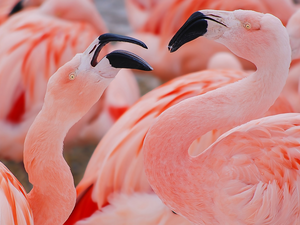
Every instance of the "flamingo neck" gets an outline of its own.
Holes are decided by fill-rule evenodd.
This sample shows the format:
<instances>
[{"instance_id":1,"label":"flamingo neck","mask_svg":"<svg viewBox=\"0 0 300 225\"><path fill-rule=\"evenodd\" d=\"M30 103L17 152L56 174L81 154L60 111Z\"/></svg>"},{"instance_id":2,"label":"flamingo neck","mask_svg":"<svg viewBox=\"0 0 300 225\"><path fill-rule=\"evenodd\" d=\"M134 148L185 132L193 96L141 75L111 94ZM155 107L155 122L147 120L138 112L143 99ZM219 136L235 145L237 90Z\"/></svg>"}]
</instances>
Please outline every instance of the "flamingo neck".
<instances>
[{"instance_id":1,"label":"flamingo neck","mask_svg":"<svg viewBox=\"0 0 300 225\"><path fill-rule=\"evenodd\" d=\"M29 176L29 181L33 184L33 188L28 195L28 200L32 209L35 224L62 224L66 221L75 205L76 197L76 193L72 175L69 167L65 161L62 154L64 137L73 123L61 121L57 122L57 113L52 113L45 109L45 104L43 108L36 118L29 130L24 145L24 164Z\"/></svg>"},{"instance_id":2,"label":"flamingo neck","mask_svg":"<svg viewBox=\"0 0 300 225\"><path fill-rule=\"evenodd\" d=\"M163 201L167 205L176 212L176 209L185 216L196 209L189 203L197 196L203 198L210 195L202 194L209 192L216 176L203 167L206 155L209 154L206 150L196 157L190 156L188 150L193 141L197 138L214 129L218 129L224 127L233 127L262 116L276 100L284 86L288 73L290 58L290 51L285 51L283 55L278 54L276 58L257 66L258 70L256 72L242 80L181 102L162 113L153 125L149 130L144 142L144 153L145 169L149 182L153 189ZM197 204L200 204L201 200L197 200Z\"/></svg>"}]
</instances>

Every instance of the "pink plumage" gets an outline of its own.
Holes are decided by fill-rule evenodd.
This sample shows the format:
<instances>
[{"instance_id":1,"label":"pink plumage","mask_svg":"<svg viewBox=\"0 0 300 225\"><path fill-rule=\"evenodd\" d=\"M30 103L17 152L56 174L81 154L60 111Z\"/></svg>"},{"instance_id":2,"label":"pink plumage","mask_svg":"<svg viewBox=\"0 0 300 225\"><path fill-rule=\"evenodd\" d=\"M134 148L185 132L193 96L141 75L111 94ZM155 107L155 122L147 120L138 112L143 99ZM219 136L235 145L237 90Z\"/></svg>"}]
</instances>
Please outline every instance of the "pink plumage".
<instances>
[{"instance_id":1,"label":"pink plumage","mask_svg":"<svg viewBox=\"0 0 300 225\"><path fill-rule=\"evenodd\" d=\"M190 74L173 80L155 89L144 96L121 117L112 127L100 142L91 158L89 162L83 178L77 187L77 203L75 208L68 220L66 225L76 224L74 223L83 224L103 223L104 218L111 222L111 224L118 224L122 221L133 221L132 215L142 224L156 224L160 217L165 222L161 224L181 224L183 220L178 216L170 214L170 210L164 210L159 213L156 212L156 208L161 206L147 180L144 170L142 145L146 134L150 126L162 112L184 100L191 97L203 95L208 92L233 83L247 76L249 73L233 70L210 70ZM212 131L197 139L197 148L190 147L195 154L208 146L212 143L223 133L232 127L229 126L222 129ZM285 98L279 97L275 103L265 115L271 115L282 113L293 112L292 108ZM126 210L127 205L120 199L127 199L129 205L134 201L143 201L144 198L154 199L155 204L151 205L145 205L147 208L147 216L139 215L139 210L133 208ZM120 213L121 208L123 213Z\"/></svg>"},{"instance_id":2,"label":"pink plumage","mask_svg":"<svg viewBox=\"0 0 300 225\"><path fill-rule=\"evenodd\" d=\"M0 162L0 203L1 201L0 208L1 214L0 219L0 223L9 225L10 224L20 224L33 225L33 217L31 209L28 202L26 193L23 187L10 171Z\"/></svg>"},{"instance_id":3,"label":"pink plumage","mask_svg":"<svg viewBox=\"0 0 300 225\"><path fill-rule=\"evenodd\" d=\"M288 75L291 58L288 33L279 19L269 14L258 13L253 11L237 10L232 12L212 10L203 10L193 14L193 20L187 21L170 42L169 49L173 52L186 42L191 40L189 35L203 36L221 43L225 45L236 54L254 63L258 70L240 81L209 92L203 95L187 99L175 105L162 113L157 119L147 133L144 143L144 149L145 171L152 188L166 205L195 224L270 224L275 225L283 224L290 225L299 223L300 219L299 186L299 167L300 125L300 116L296 114L282 114L255 120L271 106L282 90ZM199 137L213 130L228 126L235 127L224 134L208 147L203 149L197 144L190 148L191 144ZM198 22L203 26L192 26Z\"/></svg>"}]
</instances>

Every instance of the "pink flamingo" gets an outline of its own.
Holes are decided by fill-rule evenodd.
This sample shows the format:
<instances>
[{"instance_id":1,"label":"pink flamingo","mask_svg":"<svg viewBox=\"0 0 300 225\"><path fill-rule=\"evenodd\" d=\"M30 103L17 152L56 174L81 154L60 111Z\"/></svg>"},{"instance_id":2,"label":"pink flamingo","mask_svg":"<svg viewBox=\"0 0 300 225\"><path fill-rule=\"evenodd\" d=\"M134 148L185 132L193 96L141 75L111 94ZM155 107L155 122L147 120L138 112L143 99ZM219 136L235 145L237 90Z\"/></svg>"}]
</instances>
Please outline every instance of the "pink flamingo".
<instances>
[{"instance_id":1,"label":"pink flamingo","mask_svg":"<svg viewBox=\"0 0 300 225\"><path fill-rule=\"evenodd\" d=\"M11 16L0 28L0 88L1 92L0 103L1 107L0 114L0 157L17 161L22 161L23 145L27 130L42 106L48 79L57 69L73 57L77 52L81 52L100 34L107 32L106 27L95 7L90 1L82 0L67 0L63 1L53 0L47 0L40 7L28 9ZM133 74L129 71L122 71L123 76L117 76L98 103L70 130L65 140L65 146L85 143L89 141L98 142L100 138L122 113L139 98L139 89ZM104 56L107 52L106 46L99 57Z\"/></svg>"},{"instance_id":2,"label":"pink flamingo","mask_svg":"<svg viewBox=\"0 0 300 225\"><path fill-rule=\"evenodd\" d=\"M15 5L18 1L16 0L1 0L0 5L0 24L2 23L8 18L9 14Z\"/></svg>"},{"instance_id":3,"label":"pink flamingo","mask_svg":"<svg viewBox=\"0 0 300 225\"><path fill-rule=\"evenodd\" d=\"M110 34L106 34L99 36L82 54L77 54L74 58L59 69L49 80L43 106L41 110L31 126L27 134L24 146L24 165L29 175L29 179L33 186L31 192L27 196L21 185L2 163L0 163L1 178L0 191L1 200L0 204L1 212L0 220L1 224L34 224L49 224L54 225L63 224L71 212L75 204L76 194L72 175L70 169L62 156L63 142L68 130L82 117L86 114L89 110L99 99L105 89L114 78L121 68L130 68L142 70L151 70L151 67L143 60L139 57L129 52L120 50L109 53L99 62L97 60L101 48L110 41L124 41L137 44L146 48L145 44L135 39L123 36Z\"/></svg>"},{"instance_id":4,"label":"pink flamingo","mask_svg":"<svg viewBox=\"0 0 300 225\"><path fill-rule=\"evenodd\" d=\"M269 14L264 14L252 11L237 10L232 12L212 10L203 10L193 14L174 36L170 43L169 48L172 53L185 43L201 36L217 41L227 46L232 52L254 63L258 70L242 80L199 96L193 97L179 103L165 111L157 118L145 137L144 148L145 171L152 188L167 206L195 224L287 224L298 224L300 220L299 213L299 165L300 161L299 146L300 114L282 114L253 121L269 109L282 90L288 75L291 56L288 33L279 19ZM214 143L204 150L191 155L189 148L195 139L211 130L218 129L227 126L235 126L246 123L231 130L221 136Z\"/></svg>"},{"instance_id":5,"label":"pink flamingo","mask_svg":"<svg viewBox=\"0 0 300 225\"><path fill-rule=\"evenodd\" d=\"M211 56L220 51L229 51L225 46L208 39L198 39L193 42L189 43L183 48L179 50L177 54L169 54L165 51L165 47L172 36L186 20L193 11L207 9L226 10L230 11L238 9L246 9L266 13L270 13L279 16L285 25L289 18L296 10L295 4L288 0L247 0L243 1L227 0L165 0L161 1L153 0L148 0L144 1L138 0L126 0L126 4L128 11L129 21L134 29L132 36L145 41L148 45L151 53L129 46L128 50L144 57L154 68L153 73L157 76L164 80L168 80L181 75L205 69ZM255 68L253 64L246 60L239 58L245 70L254 70ZM175 65L169 68L165 66L166 64L171 65ZM122 43L120 47L125 48ZM156 58L151 56L155 54Z\"/></svg>"},{"instance_id":6,"label":"pink flamingo","mask_svg":"<svg viewBox=\"0 0 300 225\"><path fill-rule=\"evenodd\" d=\"M144 172L143 153L142 147L144 138L150 126L162 112L185 99L195 96L201 96L214 90L238 81L248 76L248 73L240 70L208 70L190 74L177 78L161 86L145 95L123 115L119 119L106 134L100 142L91 158L89 162L83 178L77 187L77 202L74 210L65 225L118 224L176 224L186 223L182 218L171 213L171 210L166 210L153 192L148 182ZM221 129L214 130L197 139L191 149L194 154L201 151L206 148L218 138L223 133L233 127L229 125ZM293 112L292 108L285 98L280 97L269 110L265 115Z\"/></svg>"},{"instance_id":7,"label":"pink flamingo","mask_svg":"<svg viewBox=\"0 0 300 225\"><path fill-rule=\"evenodd\" d=\"M300 10L298 10L291 16L286 26L290 39L290 43L292 51L292 61L288 78L286 82L286 84L283 90L283 93L290 102L295 110L300 113L300 94L299 90L300 66L299 60L300 58L300 44L299 40L300 36L300 25L299 27L300 19Z\"/></svg>"}]
</instances>

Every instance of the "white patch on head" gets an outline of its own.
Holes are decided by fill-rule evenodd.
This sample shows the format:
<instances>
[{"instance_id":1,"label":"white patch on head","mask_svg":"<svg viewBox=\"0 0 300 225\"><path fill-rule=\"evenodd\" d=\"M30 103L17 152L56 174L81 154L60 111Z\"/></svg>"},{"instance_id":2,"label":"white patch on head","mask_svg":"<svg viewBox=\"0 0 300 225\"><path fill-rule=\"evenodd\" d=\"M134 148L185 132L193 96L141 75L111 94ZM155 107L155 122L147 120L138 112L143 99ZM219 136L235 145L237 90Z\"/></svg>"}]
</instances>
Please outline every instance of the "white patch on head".
<instances>
[{"instance_id":1,"label":"white patch on head","mask_svg":"<svg viewBox=\"0 0 300 225\"><path fill-rule=\"evenodd\" d=\"M103 57L98 64L94 67L91 65L92 55L90 56L88 60L84 59L84 57L88 57L84 54L78 54L80 57L81 61L83 60L87 61L87 63L83 63L81 62L78 68L78 71L86 71L95 74L97 74L97 76L101 76L103 78L113 78L116 76L120 69L112 67L109 61L106 57ZM78 73L77 70L76 73Z\"/></svg>"},{"instance_id":2,"label":"white patch on head","mask_svg":"<svg viewBox=\"0 0 300 225\"><path fill-rule=\"evenodd\" d=\"M114 78L120 70L122 68L116 68L112 67L112 66L109 61L105 56L97 65L95 68L99 68L100 69L99 71L101 76L105 78Z\"/></svg>"}]
</instances>

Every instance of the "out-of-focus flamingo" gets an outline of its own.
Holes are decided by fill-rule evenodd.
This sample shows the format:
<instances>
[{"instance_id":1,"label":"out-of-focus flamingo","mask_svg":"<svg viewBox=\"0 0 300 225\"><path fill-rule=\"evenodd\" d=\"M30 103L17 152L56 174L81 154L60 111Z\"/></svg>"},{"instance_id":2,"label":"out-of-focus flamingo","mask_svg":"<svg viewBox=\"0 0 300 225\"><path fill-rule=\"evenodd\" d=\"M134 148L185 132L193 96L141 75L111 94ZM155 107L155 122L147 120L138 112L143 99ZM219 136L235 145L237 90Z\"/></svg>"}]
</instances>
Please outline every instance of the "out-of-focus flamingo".
<instances>
[{"instance_id":1,"label":"out-of-focus flamingo","mask_svg":"<svg viewBox=\"0 0 300 225\"><path fill-rule=\"evenodd\" d=\"M41 110L31 126L27 134L24 146L24 165L29 175L29 179L33 186L31 192L27 195L18 181L2 163L0 163L0 199L1 197L0 206L1 211L0 220L1 224L28 224L43 225L48 224L54 225L63 224L71 212L75 204L76 194L72 175L70 169L62 156L63 142L68 130L98 101L105 89L114 78L118 72L122 67L144 70L151 70L151 68L145 61L129 52L123 51L115 51L108 54L99 62L97 60L101 47L111 41L125 41L137 44L145 47L144 43L137 40L123 36L108 34L104 34L95 39L84 52L76 55L73 59L61 67L57 71L49 80L43 106Z\"/></svg>"},{"instance_id":2,"label":"out-of-focus flamingo","mask_svg":"<svg viewBox=\"0 0 300 225\"><path fill-rule=\"evenodd\" d=\"M195 224L279 224L298 224L300 220L299 192L300 184L299 169L300 165L300 114L281 114L256 120L260 116L272 105L282 90L288 75L291 56L288 33L279 19L269 14L263 14L252 11L238 10L233 12L212 10L203 10L193 14L174 36L169 45L171 52L175 51L186 42L201 36L217 41L225 45L236 54L249 60L256 65L257 71L240 81L196 97L185 100L168 109L161 114L149 130L145 138L144 147L145 171L152 188L166 205ZM207 148L195 154L189 148L195 139L209 131L227 126L235 126L246 123L231 130L224 134L215 142Z\"/></svg>"},{"instance_id":3,"label":"out-of-focus flamingo","mask_svg":"<svg viewBox=\"0 0 300 225\"><path fill-rule=\"evenodd\" d=\"M0 3L0 24L1 24L7 19L9 14L14 6L18 1L16 0L1 0Z\"/></svg>"},{"instance_id":4,"label":"out-of-focus flamingo","mask_svg":"<svg viewBox=\"0 0 300 225\"><path fill-rule=\"evenodd\" d=\"M286 84L283 90L283 93L290 102L295 110L300 113L300 91L299 87L300 81L299 83L300 75L300 65L299 61L300 57L300 10L298 10L291 16L286 27L287 30L290 38L290 43L292 51L292 57L293 61L290 68L289 76L286 82Z\"/></svg>"},{"instance_id":5,"label":"out-of-focus flamingo","mask_svg":"<svg viewBox=\"0 0 300 225\"><path fill-rule=\"evenodd\" d=\"M285 25L289 18L296 10L295 4L288 0L278 0L274 1L264 0L247 0L243 1L225 0L165 0L161 1L153 0L144 1L138 0L126 0L129 21L135 31L131 35L146 42L152 54L133 47L129 46L129 50L141 55L150 62L154 69L153 73L162 79L167 80L188 73L206 69L209 60L211 56L220 51L229 51L225 46L207 39L198 39L193 42L189 43L183 48L178 51L178 54L169 54L164 50L172 36L186 20L188 16L197 10L206 9L228 10L245 9L266 13L270 13L279 16ZM254 70L255 68L253 64L239 57L245 70ZM167 64L175 66L169 68L164 66ZM121 44L122 48L126 47Z\"/></svg>"},{"instance_id":6,"label":"out-of-focus flamingo","mask_svg":"<svg viewBox=\"0 0 300 225\"><path fill-rule=\"evenodd\" d=\"M146 134L150 126L162 112L184 100L196 96L204 96L214 90L238 81L246 77L250 73L239 70L210 70L195 73L175 79L150 92L144 96L123 115L120 118L111 128L100 142L90 160L82 180L77 187L77 203L75 208L65 225L78 224L76 225L107 224L133 224L132 220L137 221L137 224L179 224L183 223L182 219L170 214L170 211L164 210L158 213L157 208L161 208L161 202L157 201L156 197L153 193L144 172L143 155L142 145ZM233 127L229 125L222 129L214 130L197 139L191 147L191 151L195 154L205 149L219 137L223 133ZM293 112L292 108L286 99L280 97L265 115ZM149 200L153 197L153 202Z\"/></svg>"},{"instance_id":7,"label":"out-of-focus flamingo","mask_svg":"<svg viewBox=\"0 0 300 225\"><path fill-rule=\"evenodd\" d=\"M47 0L39 7L25 10L11 16L0 28L0 88L1 92L0 103L1 107L0 116L0 157L18 161L22 159L23 142L28 128L41 108L46 90L46 85L49 78L58 68L73 57L76 52L82 52L98 35L107 31L106 27L94 5L91 1L81 0ZM131 71L122 71L119 73L125 73L124 77L117 77L101 99L70 131L65 140L67 146L73 144L73 141L82 142L89 140L97 143L99 139L120 115L139 98L139 89ZM103 49L101 57L106 53L108 49Z\"/></svg>"},{"instance_id":8,"label":"out-of-focus flamingo","mask_svg":"<svg viewBox=\"0 0 300 225\"><path fill-rule=\"evenodd\" d=\"M205 9L212 8L221 10L244 9L249 9L259 11L268 12L276 16L286 25L289 19L289 18L295 11L297 7L297 4L290 0L248 0L241 2L230 0L214 0L204 1L190 0L186 1L178 0L165 0L161 1L157 0L127 0L125 1L128 12L128 19L132 28L136 31L141 31L155 33L162 33L164 28L171 28L168 26L172 26L171 30L171 35L177 31L192 12L201 9ZM169 13L165 13L167 9Z\"/></svg>"},{"instance_id":9,"label":"out-of-focus flamingo","mask_svg":"<svg viewBox=\"0 0 300 225\"><path fill-rule=\"evenodd\" d=\"M31 7L38 6L44 2L46 0L1 0L0 5L0 24L4 22L4 21L8 19L8 17L15 13L24 9L25 8Z\"/></svg>"}]
</instances>

